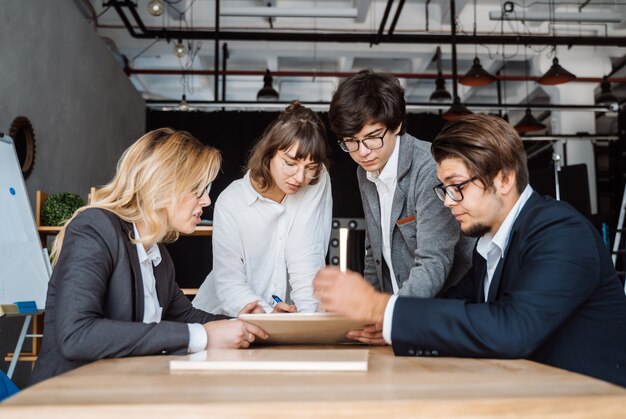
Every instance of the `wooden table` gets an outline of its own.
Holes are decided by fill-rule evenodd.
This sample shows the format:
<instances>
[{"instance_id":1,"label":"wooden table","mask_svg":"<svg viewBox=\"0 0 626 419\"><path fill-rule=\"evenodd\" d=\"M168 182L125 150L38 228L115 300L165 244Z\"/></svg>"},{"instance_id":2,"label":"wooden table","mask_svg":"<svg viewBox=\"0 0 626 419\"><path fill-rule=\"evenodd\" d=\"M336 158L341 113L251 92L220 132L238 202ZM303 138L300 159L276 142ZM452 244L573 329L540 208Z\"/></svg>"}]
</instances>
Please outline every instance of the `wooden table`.
<instances>
[{"instance_id":1,"label":"wooden table","mask_svg":"<svg viewBox=\"0 0 626 419\"><path fill-rule=\"evenodd\" d=\"M168 367L171 356L162 356L101 360L27 389L0 405L0 416L4 419L21 417L62 418L121 417L212 417L259 417L263 418L324 417L378 418L428 416L502 416L511 415L587 417L624 417L626 413L626 389L594 379L525 360L509 360L395 357L389 347L371 347L368 372L298 373L232 372L170 373Z\"/></svg>"}]
</instances>

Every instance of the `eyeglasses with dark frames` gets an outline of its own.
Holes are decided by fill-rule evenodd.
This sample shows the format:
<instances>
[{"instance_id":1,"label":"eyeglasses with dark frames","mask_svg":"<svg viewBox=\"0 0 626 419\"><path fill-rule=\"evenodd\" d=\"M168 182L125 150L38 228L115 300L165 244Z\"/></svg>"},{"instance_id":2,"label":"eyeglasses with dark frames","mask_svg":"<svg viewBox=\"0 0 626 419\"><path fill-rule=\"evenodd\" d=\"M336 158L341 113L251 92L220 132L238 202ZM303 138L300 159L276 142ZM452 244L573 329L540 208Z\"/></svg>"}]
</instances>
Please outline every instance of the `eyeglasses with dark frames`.
<instances>
[{"instance_id":1,"label":"eyeglasses with dark frames","mask_svg":"<svg viewBox=\"0 0 626 419\"><path fill-rule=\"evenodd\" d=\"M452 201L458 202L462 201L464 198L462 191L465 186L479 178L475 176L465 181L460 183L445 186L442 184L436 185L433 189L437 196L441 201L445 201L446 194Z\"/></svg>"},{"instance_id":2,"label":"eyeglasses with dark frames","mask_svg":"<svg viewBox=\"0 0 626 419\"><path fill-rule=\"evenodd\" d=\"M361 140L359 140L353 137L346 137L338 141L338 143L341 149L346 152L354 152L358 150L361 144L369 150L373 150L382 148L384 144L384 137L388 131L388 127L381 136L369 136Z\"/></svg>"}]
</instances>

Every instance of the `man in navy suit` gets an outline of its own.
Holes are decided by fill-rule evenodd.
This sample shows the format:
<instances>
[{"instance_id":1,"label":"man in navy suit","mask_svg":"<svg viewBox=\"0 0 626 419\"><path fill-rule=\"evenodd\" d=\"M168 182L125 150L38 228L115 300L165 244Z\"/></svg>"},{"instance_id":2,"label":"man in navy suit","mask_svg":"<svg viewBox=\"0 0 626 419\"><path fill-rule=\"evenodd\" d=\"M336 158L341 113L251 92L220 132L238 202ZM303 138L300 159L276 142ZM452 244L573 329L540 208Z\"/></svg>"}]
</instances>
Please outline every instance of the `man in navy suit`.
<instances>
[{"instance_id":1,"label":"man in navy suit","mask_svg":"<svg viewBox=\"0 0 626 419\"><path fill-rule=\"evenodd\" d=\"M342 313L353 318L383 325L383 337L392 345L396 355L505 358L524 358L595 377L626 387L626 298L603 241L593 226L569 204L537 195L528 184L528 171L523 144L515 130L503 120L495 116L471 115L447 125L433 142L431 151L437 163L437 176L442 183L433 190L454 215L465 235L478 238L473 258L473 266L466 276L441 299L422 299L393 296L377 292L357 273L324 268L314 280L314 289L323 309Z\"/></svg>"}]
</instances>

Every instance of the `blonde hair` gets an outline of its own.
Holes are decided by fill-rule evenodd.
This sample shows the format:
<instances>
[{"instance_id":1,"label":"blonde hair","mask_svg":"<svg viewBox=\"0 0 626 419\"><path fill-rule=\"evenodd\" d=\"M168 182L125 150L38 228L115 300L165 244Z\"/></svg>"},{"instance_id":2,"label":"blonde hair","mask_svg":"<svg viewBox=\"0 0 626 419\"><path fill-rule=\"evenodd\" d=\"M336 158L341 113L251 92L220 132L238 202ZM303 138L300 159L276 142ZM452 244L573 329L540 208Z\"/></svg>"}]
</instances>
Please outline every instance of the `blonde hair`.
<instances>
[{"instance_id":1,"label":"blonde hair","mask_svg":"<svg viewBox=\"0 0 626 419\"><path fill-rule=\"evenodd\" d=\"M107 184L98 189L92 194L90 203L78 209L71 218L67 221L53 244L52 257L55 264L61 251L66 228L77 215L88 208L100 208L112 212L125 221L131 223L144 222L147 231L137 240L130 238L133 243L143 243L172 242L178 238L178 232L172 229L168 222L166 209L180 201L184 196L190 193L201 195L205 189L216 177L221 165L221 157L219 151L212 147L203 144L186 131L175 131L169 128L161 128L145 134L127 149L120 158L114 178Z\"/></svg>"}]
</instances>

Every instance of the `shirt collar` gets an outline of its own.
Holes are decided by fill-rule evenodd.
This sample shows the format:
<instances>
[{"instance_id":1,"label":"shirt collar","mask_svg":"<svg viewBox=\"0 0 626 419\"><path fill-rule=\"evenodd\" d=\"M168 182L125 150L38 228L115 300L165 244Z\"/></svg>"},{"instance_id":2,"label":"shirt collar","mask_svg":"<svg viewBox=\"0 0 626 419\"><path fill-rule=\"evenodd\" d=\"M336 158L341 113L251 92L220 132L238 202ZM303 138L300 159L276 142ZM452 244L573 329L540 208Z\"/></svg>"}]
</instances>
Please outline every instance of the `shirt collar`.
<instances>
[{"instance_id":1,"label":"shirt collar","mask_svg":"<svg viewBox=\"0 0 626 419\"><path fill-rule=\"evenodd\" d=\"M243 180L244 190L244 195L245 201L248 206L252 205L255 201L261 197L261 196L254 188L252 185L250 175L249 169L244 176Z\"/></svg>"},{"instance_id":2,"label":"shirt collar","mask_svg":"<svg viewBox=\"0 0 626 419\"><path fill-rule=\"evenodd\" d=\"M530 197L533 191L529 184L528 184L499 228L495 235L493 235L489 232L484 235L478 240L477 246L477 250L484 258L496 245L500 250L500 257L503 257L510 238L511 231L514 223L523 207Z\"/></svg>"},{"instance_id":3,"label":"shirt collar","mask_svg":"<svg viewBox=\"0 0 626 419\"><path fill-rule=\"evenodd\" d=\"M394 148L386 164L381 172L377 171L373 172L366 172L367 179L376 184L381 183L390 188L396 180L397 176L399 151L400 136L396 136L396 140Z\"/></svg>"},{"instance_id":4,"label":"shirt collar","mask_svg":"<svg viewBox=\"0 0 626 419\"><path fill-rule=\"evenodd\" d=\"M146 251L144 247L141 243L136 243L136 246L138 254L139 262L142 263L147 262L145 261L150 260L153 266L158 266L162 260L160 251L157 244L154 244ZM140 238L136 225L133 223L134 236L137 240Z\"/></svg>"},{"instance_id":5,"label":"shirt collar","mask_svg":"<svg viewBox=\"0 0 626 419\"><path fill-rule=\"evenodd\" d=\"M250 176L250 171L248 170L244 176L243 180L244 188L244 198L247 205L250 206L259 200L263 201L264 200L270 202L275 203L275 201L265 197L261 194L255 190L252 184ZM284 199L278 204L283 204L289 197L289 195L285 195Z\"/></svg>"}]
</instances>

